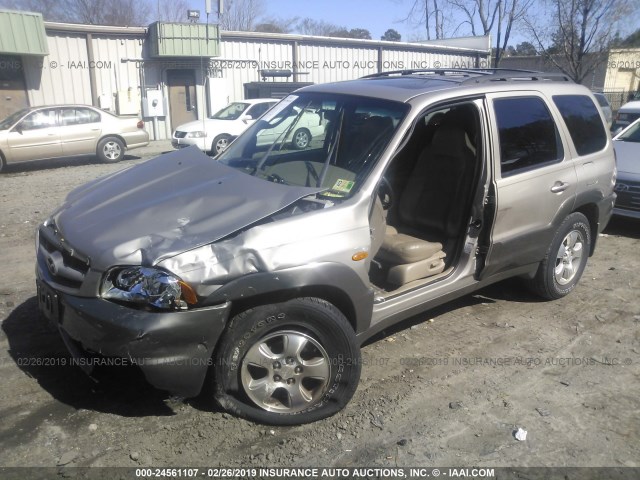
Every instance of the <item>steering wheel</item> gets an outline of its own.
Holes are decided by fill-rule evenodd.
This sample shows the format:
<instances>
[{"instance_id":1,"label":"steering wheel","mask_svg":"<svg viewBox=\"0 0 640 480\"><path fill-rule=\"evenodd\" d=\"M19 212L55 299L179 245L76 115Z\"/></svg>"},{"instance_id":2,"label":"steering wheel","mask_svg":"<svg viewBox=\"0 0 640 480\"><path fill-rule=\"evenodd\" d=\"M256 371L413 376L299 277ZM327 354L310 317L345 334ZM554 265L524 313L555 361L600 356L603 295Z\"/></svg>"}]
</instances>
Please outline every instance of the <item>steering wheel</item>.
<instances>
[{"instance_id":1,"label":"steering wheel","mask_svg":"<svg viewBox=\"0 0 640 480\"><path fill-rule=\"evenodd\" d=\"M394 202L394 193L390 183L388 179L384 175L380 181L378 187L378 192L377 192L384 210L388 210L392 206Z\"/></svg>"}]
</instances>

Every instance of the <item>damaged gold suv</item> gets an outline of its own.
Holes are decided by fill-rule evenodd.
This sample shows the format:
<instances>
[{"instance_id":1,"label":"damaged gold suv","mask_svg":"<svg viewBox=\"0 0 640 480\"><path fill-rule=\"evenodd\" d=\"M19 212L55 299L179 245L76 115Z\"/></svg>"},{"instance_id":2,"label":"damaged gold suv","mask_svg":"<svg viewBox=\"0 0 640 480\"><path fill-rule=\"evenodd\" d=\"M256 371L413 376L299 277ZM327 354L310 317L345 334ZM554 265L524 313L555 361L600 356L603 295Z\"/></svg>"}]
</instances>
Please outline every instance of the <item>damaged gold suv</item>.
<instances>
[{"instance_id":1,"label":"damaged gold suv","mask_svg":"<svg viewBox=\"0 0 640 480\"><path fill-rule=\"evenodd\" d=\"M564 77L524 71L474 70L423 70L385 73L353 81L306 87L285 98L247 129L214 162L195 147L170 153L77 188L38 230L36 273L41 310L57 327L73 355L103 355L134 360L152 385L183 396L198 396L207 377L212 379L215 399L227 410L259 422L284 425L314 421L336 413L347 404L359 384L361 343L392 324L489 284L512 276L523 276L537 293L550 300L572 292L613 209L615 166L612 144L602 113L591 92ZM303 150L286 141L305 111L316 111L322 130ZM279 131L269 143L257 141Z\"/></svg>"}]
</instances>

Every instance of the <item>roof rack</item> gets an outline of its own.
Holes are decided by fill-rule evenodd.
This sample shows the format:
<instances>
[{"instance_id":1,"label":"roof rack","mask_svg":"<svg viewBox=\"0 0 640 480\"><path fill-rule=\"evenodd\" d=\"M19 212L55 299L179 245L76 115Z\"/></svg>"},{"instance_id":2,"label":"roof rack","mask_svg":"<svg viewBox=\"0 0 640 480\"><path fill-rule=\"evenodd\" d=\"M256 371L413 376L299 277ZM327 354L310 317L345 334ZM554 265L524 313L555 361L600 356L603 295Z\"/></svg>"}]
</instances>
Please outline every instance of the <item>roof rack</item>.
<instances>
[{"instance_id":1,"label":"roof rack","mask_svg":"<svg viewBox=\"0 0 640 480\"><path fill-rule=\"evenodd\" d=\"M379 78L399 76L420 75L438 76L443 78L460 77L464 77L461 83L483 83L501 81L563 81L572 82L569 76L559 73L549 73L530 70L512 69L488 68L453 69L442 68L440 69L418 69L400 70L370 74L361 78Z\"/></svg>"}]
</instances>

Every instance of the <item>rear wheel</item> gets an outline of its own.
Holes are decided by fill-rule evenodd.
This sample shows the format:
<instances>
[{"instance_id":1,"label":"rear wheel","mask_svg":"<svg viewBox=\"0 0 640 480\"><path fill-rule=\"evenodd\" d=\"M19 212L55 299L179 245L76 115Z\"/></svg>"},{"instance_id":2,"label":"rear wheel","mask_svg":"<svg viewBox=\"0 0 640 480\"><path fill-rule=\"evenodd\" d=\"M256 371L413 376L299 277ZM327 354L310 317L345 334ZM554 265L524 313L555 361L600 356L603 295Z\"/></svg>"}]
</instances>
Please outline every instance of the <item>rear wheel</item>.
<instances>
[{"instance_id":1,"label":"rear wheel","mask_svg":"<svg viewBox=\"0 0 640 480\"><path fill-rule=\"evenodd\" d=\"M317 298L298 298L287 302L253 308L234 317L229 324L216 358L215 383L216 398L223 407L235 414L258 422L276 425L293 425L311 422L333 415L346 405L356 390L360 375L360 353L353 330L344 316L334 305Z\"/></svg>"},{"instance_id":2,"label":"rear wheel","mask_svg":"<svg viewBox=\"0 0 640 480\"><path fill-rule=\"evenodd\" d=\"M6 165L6 162L2 153L1 151L0 153L0 171L1 173L4 169Z\"/></svg>"},{"instance_id":3,"label":"rear wheel","mask_svg":"<svg viewBox=\"0 0 640 480\"><path fill-rule=\"evenodd\" d=\"M591 246L591 235L589 221L583 214L575 212L567 217L558 229L543 261L540 265L535 277L530 283L531 290L546 299L558 299L568 294L574 289L581 277L586 266Z\"/></svg>"},{"instance_id":4,"label":"rear wheel","mask_svg":"<svg viewBox=\"0 0 640 480\"><path fill-rule=\"evenodd\" d=\"M115 137L107 137L98 142L97 155L99 160L105 163L115 163L120 161L124 157L125 147L123 142L119 139Z\"/></svg>"}]
</instances>

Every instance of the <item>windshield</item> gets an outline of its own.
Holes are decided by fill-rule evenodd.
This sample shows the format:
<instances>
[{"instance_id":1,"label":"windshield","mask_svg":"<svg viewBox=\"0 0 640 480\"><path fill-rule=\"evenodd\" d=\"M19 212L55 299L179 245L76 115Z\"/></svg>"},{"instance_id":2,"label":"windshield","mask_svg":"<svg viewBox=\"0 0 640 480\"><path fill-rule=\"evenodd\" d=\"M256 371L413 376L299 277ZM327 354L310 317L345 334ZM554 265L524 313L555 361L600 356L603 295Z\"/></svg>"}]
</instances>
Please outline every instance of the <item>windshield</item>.
<instances>
[{"instance_id":1,"label":"windshield","mask_svg":"<svg viewBox=\"0 0 640 480\"><path fill-rule=\"evenodd\" d=\"M407 104L355 96L309 93L301 93L287 97L274 107L229 146L218 158L220 162L249 174L277 183L289 185L324 188L324 196L346 198L357 191L392 138L395 131L409 109Z\"/></svg>"},{"instance_id":2,"label":"windshield","mask_svg":"<svg viewBox=\"0 0 640 480\"><path fill-rule=\"evenodd\" d=\"M250 104L241 102L235 102L230 104L216 113L211 116L210 119L230 120L234 120L238 119L243 112L250 106Z\"/></svg>"},{"instance_id":3,"label":"windshield","mask_svg":"<svg viewBox=\"0 0 640 480\"><path fill-rule=\"evenodd\" d=\"M24 109L19 111L12 114L0 122L0 130L4 130L8 129L17 121L21 118L28 113L28 109Z\"/></svg>"},{"instance_id":4,"label":"windshield","mask_svg":"<svg viewBox=\"0 0 640 480\"><path fill-rule=\"evenodd\" d=\"M640 143L640 121L637 121L628 127L626 131L620 134L616 139L622 141Z\"/></svg>"}]
</instances>

